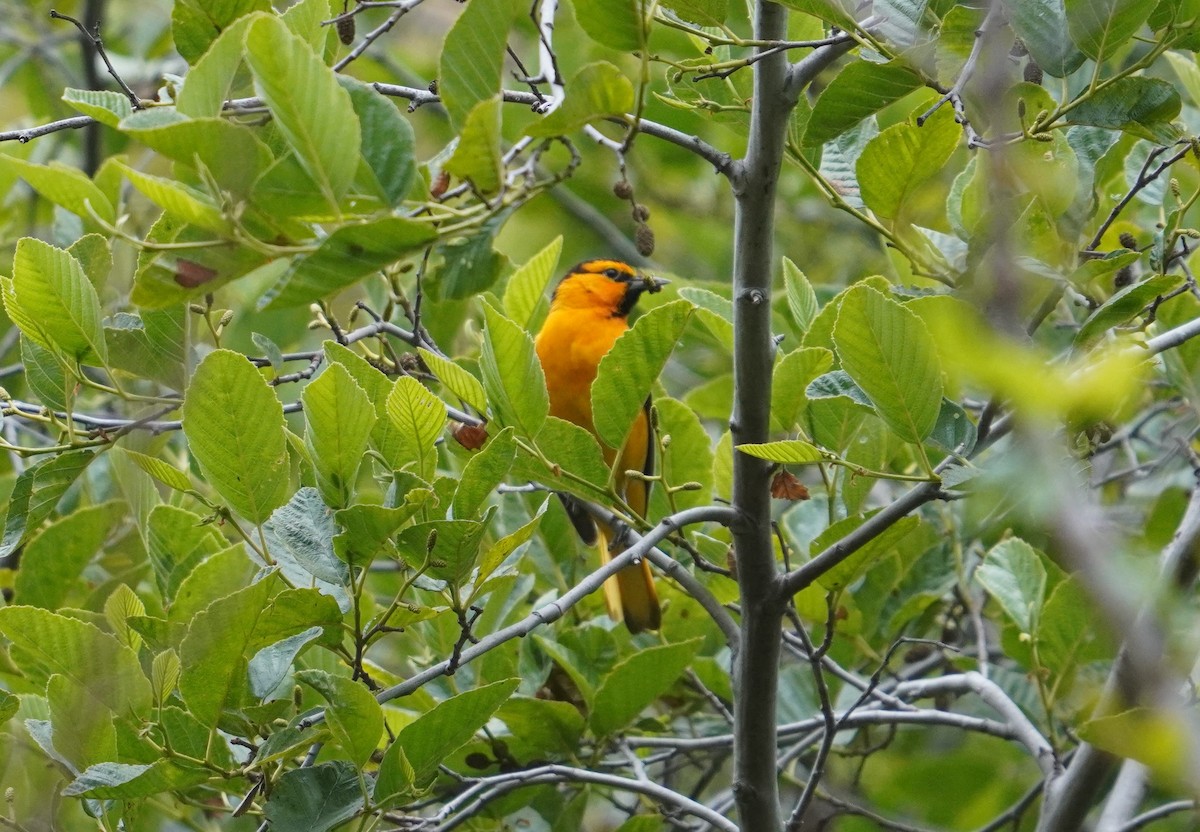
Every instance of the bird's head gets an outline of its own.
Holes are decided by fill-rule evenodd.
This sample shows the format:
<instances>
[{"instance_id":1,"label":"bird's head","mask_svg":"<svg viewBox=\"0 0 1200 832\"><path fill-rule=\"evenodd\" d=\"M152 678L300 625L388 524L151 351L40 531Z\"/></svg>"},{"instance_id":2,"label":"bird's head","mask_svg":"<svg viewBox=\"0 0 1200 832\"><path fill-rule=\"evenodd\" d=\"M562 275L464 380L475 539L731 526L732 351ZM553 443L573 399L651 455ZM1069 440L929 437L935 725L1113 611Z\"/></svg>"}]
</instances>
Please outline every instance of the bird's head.
<instances>
[{"instance_id":1,"label":"bird's head","mask_svg":"<svg viewBox=\"0 0 1200 832\"><path fill-rule=\"evenodd\" d=\"M559 283L553 295L553 304L559 308L598 309L613 317L626 317L644 292L656 293L670 281L648 275L621 261L602 259L583 261L572 268Z\"/></svg>"}]
</instances>

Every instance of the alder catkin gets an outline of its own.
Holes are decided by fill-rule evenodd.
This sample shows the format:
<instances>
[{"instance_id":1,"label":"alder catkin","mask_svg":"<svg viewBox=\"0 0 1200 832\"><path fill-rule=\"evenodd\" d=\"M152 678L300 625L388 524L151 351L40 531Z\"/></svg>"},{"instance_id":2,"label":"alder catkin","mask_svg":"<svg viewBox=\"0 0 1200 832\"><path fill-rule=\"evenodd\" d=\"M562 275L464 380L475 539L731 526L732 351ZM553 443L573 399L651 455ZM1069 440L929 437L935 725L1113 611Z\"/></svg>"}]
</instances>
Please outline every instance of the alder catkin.
<instances>
[{"instance_id":1,"label":"alder catkin","mask_svg":"<svg viewBox=\"0 0 1200 832\"><path fill-rule=\"evenodd\" d=\"M653 230L648 226L643 223L636 226L635 237L635 242L637 250L642 256L647 257L652 256L655 246L655 236Z\"/></svg>"},{"instance_id":2,"label":"alder catkin","mask_svg":"<svg viewBox=\"0 0 1200 832\"><path fill-rule=\"evenodd\" d=\"M631 185L628 180L624 179L615 182L612 189L614 195L619 198L627 200L631 198L633 194L633 190Z\"/></svg>"},{"instance_id":3,"label":"alder catkin","mask_svg":"<svg viewBox=\"0 0 1200 832\"><path fill-rule=\"evenodd\" d=\"M1138 248L1138 243L1136 238L1131 232L1122 232L1119 236L1119 240L1122 246L1128 249L1135 250Z\"/></svg>"},{"instance_id":4,"label":"alder catkin","mask_svg":"<svg viewBox=\"0 0 1200 832\"><path fill-rule=\"evenodd\" d=\"M354 41L356 34L356 25L354 17L343 17L338 20L336 26L338 37L342 44L349 45Z\"/></svg>"}]
</instances>

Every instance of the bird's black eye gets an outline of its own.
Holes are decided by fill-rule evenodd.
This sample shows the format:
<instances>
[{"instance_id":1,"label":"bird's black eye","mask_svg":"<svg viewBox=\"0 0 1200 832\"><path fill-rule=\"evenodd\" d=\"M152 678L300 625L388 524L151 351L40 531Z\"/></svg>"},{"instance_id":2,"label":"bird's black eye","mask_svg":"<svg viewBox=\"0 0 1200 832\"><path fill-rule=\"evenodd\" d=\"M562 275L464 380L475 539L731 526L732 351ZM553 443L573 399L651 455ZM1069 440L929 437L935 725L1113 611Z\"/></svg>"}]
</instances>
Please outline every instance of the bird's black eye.
<instances>
[{"instance_id":1,"label":"bird's black eye","mask_svg":"<svg viewBox=\"0 0 1200 832\"><path fill-rule=\"evenodd\" d=\"M602 273L607 277L611 279L616 280L620 277L620 273L618 269L612 268L608 268Z\"/></svg>"}]
</instances>

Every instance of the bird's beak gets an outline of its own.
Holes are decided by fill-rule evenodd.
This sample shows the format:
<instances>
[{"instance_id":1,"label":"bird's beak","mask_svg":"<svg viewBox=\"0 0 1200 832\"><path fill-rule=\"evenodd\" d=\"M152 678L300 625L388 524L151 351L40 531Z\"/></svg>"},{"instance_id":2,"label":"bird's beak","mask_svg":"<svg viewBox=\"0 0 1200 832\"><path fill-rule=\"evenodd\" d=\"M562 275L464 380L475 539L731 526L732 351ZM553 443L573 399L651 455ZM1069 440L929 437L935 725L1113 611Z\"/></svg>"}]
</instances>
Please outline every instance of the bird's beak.
<instances>
[{"instance_id":1,"label":"bird's beak","mask_svg":"<svg viewBox=\"0 0 1200 832\"><path fill-rule=\"evenodd\" d=\"M629 287L638 292L643 292L656 293L671 282L667 279L649 275L641 274L629 282Z\"/></svg>"}]
</instances>

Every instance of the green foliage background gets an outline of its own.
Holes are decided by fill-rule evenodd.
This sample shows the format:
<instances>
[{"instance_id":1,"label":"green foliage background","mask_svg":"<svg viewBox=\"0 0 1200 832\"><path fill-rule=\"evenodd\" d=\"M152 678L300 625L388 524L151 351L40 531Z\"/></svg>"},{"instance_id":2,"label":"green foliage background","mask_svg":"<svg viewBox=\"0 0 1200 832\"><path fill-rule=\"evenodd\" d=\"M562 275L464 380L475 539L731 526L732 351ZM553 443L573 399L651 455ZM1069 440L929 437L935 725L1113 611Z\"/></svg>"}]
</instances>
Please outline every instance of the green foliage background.
<instances>
[{"instance_id":1,"label":"green foliage background","mask_svg":"<svg viewBox=\"0 0 1200 832\"><path fill-rule=\"evenodd\" d=\"M424 0L355 14L357 58L326 21L345 10L327 0L56 4L57 12L84 17L102 7L104 45L140 104L83 71L77 31L42 2L0 1L0 289L6 314L0 335L0 490L4 495L0 785L12 790L2 825L20 829L389 829L443 811L427 828L658 829L663 809L732 827L730 617L740 600L724 505L732 496L734 190L748 135L756 47L748 4L718 0L580 0L557 9L551 65L525 2ZM1038 804L1024 800L1081 741L1149 766L1143 810L1194 792L1200 735L1176 688L1196 659L1189 491L1195 487L1198 290L1193 277L1200 112L1196 0L1005 0L992 6L943 0L786 0L790 61L849 31L846 55L820 74L791 113L774 223L776 355L770 389L772 440L739 447L801 478L812 499L775 501L779 573L793 590L778 697L782 794L794 805L815 770L823 777L809 820L832 814L837 830L930 829L1036 828ZM685 531L657 530L676 571L661 580L663 630L633 637L605 617L600 593L578 591L597 566L547 487L623 512L595 439L551 416L532 342L556 277L585 256L619 256L673 280L668 292L648 297L592 389L601 439L617 445L648 395L655 403L661 472L641 532L682 511L717 507ZM1132 702L1100 698L1119 645L1144 604L1162 640L1153 678ZM1157 555L1180 529L1179 570L1160 579ZM925 487L904 517L880 523L908 492ZM25 137L18 132L83 115L92 120ZM479 450L460 429L484 421L489 441ZM823 717L845 717L835 742L822 743ZM554 67L564 85L523 79Z\"/></svg>"}]
</instances>

